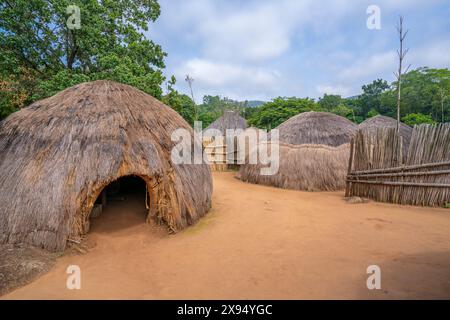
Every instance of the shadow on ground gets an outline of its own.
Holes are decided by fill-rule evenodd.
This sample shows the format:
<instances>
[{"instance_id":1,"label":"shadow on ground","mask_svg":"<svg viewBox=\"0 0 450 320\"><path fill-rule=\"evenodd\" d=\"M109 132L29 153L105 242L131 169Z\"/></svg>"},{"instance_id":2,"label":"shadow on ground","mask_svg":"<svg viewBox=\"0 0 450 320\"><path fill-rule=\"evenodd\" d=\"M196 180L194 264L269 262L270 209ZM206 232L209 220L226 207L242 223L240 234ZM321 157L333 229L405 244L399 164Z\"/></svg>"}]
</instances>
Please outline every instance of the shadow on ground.
<instances>
[{"instance_id":1,"label":"shadow on ground","mask_svg":"<svg viewBox=\"0 0 450 320\"><path fill-rule=\"evenodd\" d=\"M0 245L0 296L5 294L16 288L29 283L39 276L49 271L52 266L54 265L57 254L52 254L40 249L25 245Z\"/></svg>"},{"instance_id":2,"label":"shadow on ground","mask_svg":"<svg viewBox=\"0 0 450 320\"><path fill-rule=\"evenodd\" d=\"M443 252L433 252L410 255L402 255L394 257L390 260L385 261L378 266L381 268L381 290L369 290L366 288L361 289L360 295L359 299L450 299L450 250ZM368 276L361 283L365 284Z\"/></svg>"}]
</instances>

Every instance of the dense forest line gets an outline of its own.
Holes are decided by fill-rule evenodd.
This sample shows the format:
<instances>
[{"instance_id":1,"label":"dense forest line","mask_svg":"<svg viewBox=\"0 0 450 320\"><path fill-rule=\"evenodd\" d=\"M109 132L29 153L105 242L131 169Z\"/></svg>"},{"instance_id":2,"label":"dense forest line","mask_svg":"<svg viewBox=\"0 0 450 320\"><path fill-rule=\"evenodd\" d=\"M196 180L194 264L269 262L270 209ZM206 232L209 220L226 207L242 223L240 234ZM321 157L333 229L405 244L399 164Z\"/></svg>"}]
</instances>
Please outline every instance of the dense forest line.
<instances>
[{"instance_id":1,"label":"dense forest line","mask_svg":"<svg viewBox=\"0 0 450 320\"><path fill-rule=\"evenodd\" d=\"M290 117L305 111L326 111L338 114L358 123L378 113L396 118L396 84L379 79L362 86L362 94L347 99L337 95L325 95L316 101L310 98L288 97L279 97L255 107L254 103L234 101L220 96L204 96L201 104L195 104L190 97L173 89L177 79L171 77L167 82L163 75L165 51L143 34L148 30L149 22L156 20L160 14L160 6L156 0L136 1L130 0L108 1L101 4L94 0L84 1L78 5L83 16L80 28L70 29L67 24L67 8L71 3L67 0L4 1L0 5L0 120L35 101L52 95L75 84L87 81L107 79L132 85L154 96L173 108L191 124L196 120L202 121L204 128L220 116L226 109L238 110L248 121L249 125L267 129L275 127ZM410 124L443 122L450 121L450 69L432 69L424 67L409 72L403 76L402 87L401 114L403 122ZM163 86L168 89L164 93Z\"/></svg>"},{"instance_id":2,"label":"dense forest line","mask_svg":"<svg viewBox=\"0 0 450 320\"><path fill-rule=\"evenodd\" d=\"M247 118L250 125L263 128L273 128L290 117L300 112L309 111L327 111L343 116L354 122L359 123L375 115L380 114L396 118L397 106L397 83L388 84L385 80L378 79L369 84L362 86L362 93L356 97L344 98L338 95L325 95L317 101L307 98L277 98L247 113ZM409 72L403 76L402 83L401 120L410 125L425 123L445 122L450 121L450 71L446 69L432 69L424 67Z\"/></svg>"},{"instance_id":3,"label":"dense forest line","mask_svg":"<svg viewBox=\"0 0 450 320\"><path fill-rule=\"evenodd\" d=\"M224 110L235 110L240 112L243 117L247 119L249 125L267 129L274 128L291 117L299 113L309 111L324 111L334 113L347 118L355 123L359 123L370 117L380 114L396 118L397 106L397 86L396 82L389 84L384 80L378 79L370 83L362 86L362 94L349 98L344 98L338 95L325 95L316 101L310 98L288 97L278 97L257 107L249 106L248 101L240 102L218 96L204 96L202 104L196 106L188 95L180 94L169 85L169 93L162 97L163 101L175 108L191 125L195 118L203 122L203 127L207 126L221 115ZM450 69L432 69L424 67L411 71L404 75L402 83L403 87L401 105L401 113L402 121L410 125L429 123L446 122L450 121ZM176 81L173 77L171 85Z\"/></svg>"}]
</instances>

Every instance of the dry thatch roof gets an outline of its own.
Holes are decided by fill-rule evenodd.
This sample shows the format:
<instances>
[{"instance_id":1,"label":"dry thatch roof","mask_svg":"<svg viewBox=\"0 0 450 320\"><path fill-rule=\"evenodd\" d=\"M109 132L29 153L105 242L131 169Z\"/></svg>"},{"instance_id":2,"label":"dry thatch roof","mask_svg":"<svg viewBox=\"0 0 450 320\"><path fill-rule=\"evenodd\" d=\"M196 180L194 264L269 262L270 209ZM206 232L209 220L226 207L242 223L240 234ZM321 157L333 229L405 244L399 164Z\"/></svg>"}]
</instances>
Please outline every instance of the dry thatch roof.
<instances>
[{"instance_id":1,"label":"dry thatch roof","mask_svg":"<svg viewBox=\"0 0 450 320\"><path fill-rule=\"evenodd\" d=\"M333 147L322 145L303 144L299 146L279 143L279 169L277 174L273 175L260 175L260 169L268 166L259 164L246 164L241 166L238 174L238 178L246 182L260 184L282 188L311 191L330 191L344 189L349 156L349 144L345 144L338 147ZM255 147L251 152L257 152ZM270 151L270 145L266 148Z\"/></svg>"},{"instance_id":2,"label":"dry thatch roof","mask_svg":"<svg viewBox=\"0 0 450 320\"><path fill-rule=\"evenodd\" d=\"M380 128L397 128L397 120L393 119L393 118L381 115L377 115L368 119L367 119L361 123L357 128L363 130L373 135L376 135L377 129ZM400 125L400 135L403 139L403 153L404 157L406 157L408 150L413 130L412 128L402 122Z\"/></svg>"},{"instance_id":3,"label":"dry thatch roof","mask_svg":"<svg viewBox=\"0 0 450 320\"><path fill-rule=\"evenodd\" d=\"M315 112L311 111L298 114L278 126L279 132L279 138L280 142L296 145L307 144L319 144L331 146L338 146L349 142L354 135L357 129L357 125L345 118L331 113L323 112Z\"/></svg>"},{"instance_id":4,"label":"dry thatch roof","mask_svg":"<svg viewBox=\"0 0 450 320\"><path fill-rule=\"evenodd\" d=\"M192 131L191 127L173 110L147 94L130 86L107 81L95 81L74 86L61 92L54 96L37 102L13 114L3 121L0 132L0 243L10 243L25 242L51 250L64 250L68 238L76 239L82 234L95 200L105 186L122 176L135 175L140 177L146 182L150 195L149 217L165 222L174 232L193 223L208 211L211 204L212 180L208 165L174 165L171 160L171 151L174 144L171 140L171 134L175 129L182 128Z\"/></svg>"},{"instance_id":5,"label":"dry thatch roof","mask_svg":"<svg viewBox=\"0 0 450 320\"><path fill-rule=\"evenodd\" d=\"M229 129L245 129L247 128L247 124L245 119L244 118L240 116L238 111L236 111L226 110L221 117L216 120L209 126L204 130L213 129L217 129L221 131L223 136L227 135L226 134L226 130Z\"/></svg>"}]
</instances>

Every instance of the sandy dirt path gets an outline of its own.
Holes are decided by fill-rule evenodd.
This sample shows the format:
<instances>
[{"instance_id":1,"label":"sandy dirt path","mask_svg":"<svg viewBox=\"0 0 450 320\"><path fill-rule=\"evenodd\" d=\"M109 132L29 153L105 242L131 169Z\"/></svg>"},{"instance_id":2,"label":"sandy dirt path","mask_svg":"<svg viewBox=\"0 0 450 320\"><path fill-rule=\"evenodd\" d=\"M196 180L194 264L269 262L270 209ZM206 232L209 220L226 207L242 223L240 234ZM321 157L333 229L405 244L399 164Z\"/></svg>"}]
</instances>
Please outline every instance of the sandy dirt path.
<instances>
[{"instance_id":1,"label":"sandy dirt path","mask_svg":"<svg viewBox=\"0 0 450 320\"><path fill-rule=\"evenodd\" d=\"M213 207L210 213L197 224L175 235L170 235L143 223L144 213L130 206L123 208L118 205L104 213L94 225L89 239L97 245L86 254L60 257L51 271L34 282L1 298L9 299L28 298L89 299L93 298L160 299L306 299L324 298L345 299L450 298L450 210L412 207L376 203L360 204L347 204L342 193L311 193L285 190L243 183L233 177L234 173L214 173ZM369 291L366 286L366 267L374 264L380 266L382 274L381 281L382 289ZM73 264L81 266L81 290L66 290L66 267Z\"/></svg>"}]
</instances>

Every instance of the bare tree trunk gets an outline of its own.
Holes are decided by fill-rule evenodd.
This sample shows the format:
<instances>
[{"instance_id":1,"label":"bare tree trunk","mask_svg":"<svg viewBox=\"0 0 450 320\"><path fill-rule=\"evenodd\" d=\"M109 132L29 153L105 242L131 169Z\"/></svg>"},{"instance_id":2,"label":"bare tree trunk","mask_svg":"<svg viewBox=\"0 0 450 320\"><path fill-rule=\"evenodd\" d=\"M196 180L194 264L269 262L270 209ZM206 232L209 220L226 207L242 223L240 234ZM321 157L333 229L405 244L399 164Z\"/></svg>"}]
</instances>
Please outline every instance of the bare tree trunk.
<instances>
[{"instance_id":1,"label":"bare tree trunk","mask_svg":"<svg viewBox=\"0 0 450 320\"><path fill-rule=\"evenodd\" d=\"M195 80L189 76L189 73L186 77L185 81L187 81L189 86L192 100L194 104L194 121L198 121L198 109L195 101L192 86L192 82Z\"/></svg>"},{"instance_id":2,"label":"bare tree trunk","mask_svg":"<svg viewBox=\"0 0 450 320\"><path fill-rule=\"evenodd\" d=\"M401 115L400 111L401 105L401 67L402 63L400 59L399 68L399 75L397 85L397 130L398 134L400 131L400 119Z\"/></svg>"},{"instance_id":3,"label":"bare tree trunk","mask_svg":"<svg viewBox=\"0 0 450 320\"><path fill-rule=\"evenodd\" d=\"M67 69L72 70L75 59L78 53L78 49L76 36L74 32L75 31L70 30L68 31L67 42Z\"/></svg>"},{"instance_id":4,"label":"bare tree trunk","mask_svg":"<svg viewBox=\"0 0 450 320\"><path fill-rule=\"evenodd\" d=\"M399 25L397 26L397 30L399 34L400 46L399 50L397 51L399 60L399 67L397 73L394 73L397 79L397 132L400 133L401 105L401 93L402 75L402 71L403 61L409 49L403 50L403 42L408 32L409 31L403 32L403 18L404 17L400 16L399 21ZM405 72L405 73L409 70L409 65Z\"/></svg>"}]
</instances>

